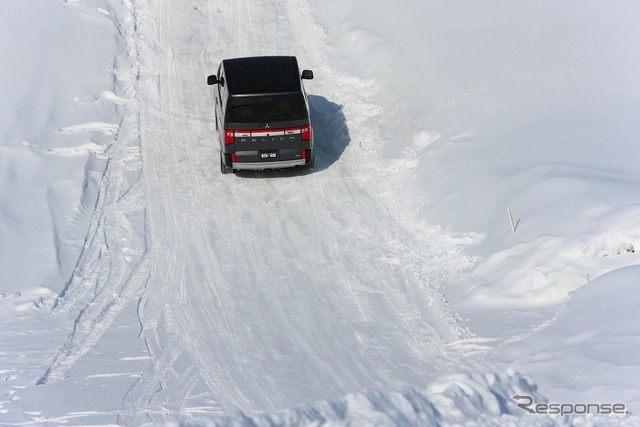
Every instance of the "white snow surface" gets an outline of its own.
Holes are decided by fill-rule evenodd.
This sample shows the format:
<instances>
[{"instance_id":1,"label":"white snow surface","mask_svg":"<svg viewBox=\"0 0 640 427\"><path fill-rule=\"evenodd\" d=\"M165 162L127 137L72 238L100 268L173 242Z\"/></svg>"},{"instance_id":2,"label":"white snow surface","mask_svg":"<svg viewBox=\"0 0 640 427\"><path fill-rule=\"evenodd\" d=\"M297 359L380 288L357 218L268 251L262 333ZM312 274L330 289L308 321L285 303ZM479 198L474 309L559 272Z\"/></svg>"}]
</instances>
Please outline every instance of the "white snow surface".
<instances>
[{"instance_id":1,"label":"white snow surface","mask_svg":"<svg viewBox=\"0 0 640 427\"><path fill-rule=\"evenodd\" d=\"M0 354L0 425L640 425L640 206L637 189L640 184L640 56L640 3L587 0L541 1L224 0L24 0L2 3L0 17ZM316 78L307 82L317 150L315 169L219 174L212 90L205 83L223 58L273 54L296 55L302 67L314 70ZM514 396L531 396L535 403L576 407L577 414L530 414ZM627 414L580 414L586 404L622 404Z\"/></svg>"}]
</instances>

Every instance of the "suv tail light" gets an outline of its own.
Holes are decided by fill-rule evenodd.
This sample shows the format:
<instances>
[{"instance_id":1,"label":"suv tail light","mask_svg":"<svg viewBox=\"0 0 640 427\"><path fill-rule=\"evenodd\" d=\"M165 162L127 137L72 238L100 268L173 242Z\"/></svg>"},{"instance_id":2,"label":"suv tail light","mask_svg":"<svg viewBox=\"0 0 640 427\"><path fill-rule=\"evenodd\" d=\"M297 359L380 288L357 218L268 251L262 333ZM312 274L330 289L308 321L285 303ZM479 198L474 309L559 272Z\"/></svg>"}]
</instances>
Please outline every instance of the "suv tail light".
<instances>
[{"instance_id":1,"label":"suv tail light","mask_svg":"<svg viewBox=\"0 0 640 427\"><path fill-rule=\"evenodd\" d=\"M224 135L224 141L225 145L233 144L234 142L234 136L235 132L232 130L226 130L225 128Z\"/></svg>"},{"instance_id":2,"label":"suv tail light","mask_svg":"<svg viewBox=\"0 0 640 427\"><path fill-rule=\"evenodd\" d=\"M311 139L311 129L310 125L306 125L308 126L303 126L301 129L301 136L302 140L305 140L310 141Z\"/></svg>"}]
</instances>

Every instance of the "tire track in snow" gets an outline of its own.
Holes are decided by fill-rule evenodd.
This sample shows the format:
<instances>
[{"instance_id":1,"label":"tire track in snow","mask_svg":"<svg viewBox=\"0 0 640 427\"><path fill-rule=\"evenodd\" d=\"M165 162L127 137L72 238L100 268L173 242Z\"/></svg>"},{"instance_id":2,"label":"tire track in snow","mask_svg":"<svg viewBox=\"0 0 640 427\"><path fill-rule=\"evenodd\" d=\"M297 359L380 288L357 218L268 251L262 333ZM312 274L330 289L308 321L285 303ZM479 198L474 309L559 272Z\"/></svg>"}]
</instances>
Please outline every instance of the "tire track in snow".
<instances>
[{"instance_id":1,"label":"tire track in snow","mask_svg":"<svg viewBox=\"0 0 640 427\"><path fill-rule=\"evenodd\" d=\"M200 0L185 2L130 0L127 4L136 20L127 38L139 54L138 115L148 206L150 279L138 311L152 362L125 398L121 423L131 424L241 409L249 413L289 407L305 401L331 398L363 387L382 389L426 382L440 374L465 367L460 355L447 348L447 343L465 334L454 323L437 285L469 264L464 256L444 262L461 244L446 237L426 245L399 222L404 206L379 159L382 138L375 122L381 109L366 100L377 84L337 73L326 56L322 34L310 17L307 4L298 0L271 0L252 4L227 0L212 5ZM203 81L223 57L276 53L296 53L303 65L317 70L318 79L308 86L311 93L321 93L328 98L316 96L311 99L319 153L317 169L311 175L292 171L219 175L214 121L202 122L201 117L213 117L213 96ZM423 267L429 258L440 264L433 268Z\"/></svg>"},{"instance_id":2,"label":"tire track in snow","mask_svg":"<svg viewBox=\"0 0 640 427\"><path fill-rule=\"evenodd\" d=\"M127 105L118 104L123 110L123 120L119 123L117 132L109 130L113 137L102 156L108 157L107 161L87 170L84 192L79 211L84 212L92 208L89 230L78 261L71 277L52 309L53 314L81 309L75 322L73 331L55 357L47 371L38 382L42 384L64 379L74 364L90 352L125 307L134 302L148 281L150 270L144 227L146 213L142 194L143 188L138 185L141 172L140 142L136 130L136 124ZM134 78L128 77L126 65L122 64L116 83L123 83L123 96L132 94ZM62 131L80 131L94 129L97 125L91 123L66 129ZM109 16L115 16L115 11L109 11Z\"/></svg>"},{"instance_id":3,"label":"tire track in snow","mask_svg":"<svg viewBox=\"0 0 640 427\"><path fill-rule=\"evenodd\" d=\"M198 16L200 12L195 5L186 4L169 8L169 2L156 3L141 1L128 3L132 14L139 18L129 40L137 45L140 52L147 53L140 59L139 102L139 115L146 174L149 181L148 192L154 195L149 223L152 241L161 243L153 247L154 265L152 277L156 277L153 291L143 299L139 309L145 340L154 362L125 397L125 410L119 420L125 424L138 424L150 419L161 419L169 413L183 410L190 392L201 384L203 376L194 364L193 351L184 350L196 345L184 331L177 328L176 315L180 315L181 308L175 309L167 302L180 302L184 299L180 293L172 294L173 285L188 282L189 259L183 257L192 250L187 238L198 235L194 231L180 232L189 222L188 215L195 212L194 201L172 187L190 188L189 182L182 182L182 178L193 178L188 169L181 172L173 169L182 167L191 168L194 163L182 161L188 155L189 131L193 114L182 115L178 101L183 102L185 98L174 95L175 88L181 89L178 64L183 54L174 47L186 43L178 38L189 34L182 32L174 32L173 19L185 13ZM221 369L216 372L210 367L207 372L215 372L215 378L207 385L207 389L221 388L216 394L233 396L233 386L224 386L225 370L220 364ZM209 403L199 408L208 412L221 412L215 403ZM190 58L203 58L195 53L204 47L199 45L192 49ZM176 116L185 117L186 124L173 121ZM214 159L208 159L207 167L212 164ZM162 58L154 62L148 59ZM176 182L167 181L178 177ZM212 181L209 176L206 185ZM155 21L157 28L151 26ZM202 363L212 364L208 360Z\"/></svg>"}]
</instances>

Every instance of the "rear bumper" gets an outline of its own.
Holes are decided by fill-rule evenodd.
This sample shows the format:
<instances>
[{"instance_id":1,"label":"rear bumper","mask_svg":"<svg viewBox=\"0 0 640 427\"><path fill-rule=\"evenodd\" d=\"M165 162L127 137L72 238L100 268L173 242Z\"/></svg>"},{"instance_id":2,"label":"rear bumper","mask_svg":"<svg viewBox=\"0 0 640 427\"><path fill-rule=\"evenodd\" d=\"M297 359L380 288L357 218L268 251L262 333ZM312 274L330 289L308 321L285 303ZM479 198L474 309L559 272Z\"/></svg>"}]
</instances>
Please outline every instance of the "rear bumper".
<instances>
[{"instance_id":1,"label":"rear bumper","mask_svg":"<svg viewBox=\"0 0 640 427\"><path fill-rule=\"evenodd\" d=\"M296 160L274 161L248 162L238 162L232 163L232 169L237 170L255 170L274 169L278 169L305 165L306 161L305 159L294 159Z\"/></svg>"}]
</instances>

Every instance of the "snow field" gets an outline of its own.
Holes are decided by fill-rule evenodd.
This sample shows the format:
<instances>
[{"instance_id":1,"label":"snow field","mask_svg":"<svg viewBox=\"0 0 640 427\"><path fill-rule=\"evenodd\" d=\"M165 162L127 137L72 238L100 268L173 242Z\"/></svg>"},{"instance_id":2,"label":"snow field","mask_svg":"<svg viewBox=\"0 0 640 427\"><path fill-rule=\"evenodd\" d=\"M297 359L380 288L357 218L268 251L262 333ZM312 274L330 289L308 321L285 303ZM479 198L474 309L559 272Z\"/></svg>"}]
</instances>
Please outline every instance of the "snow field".
<instances>
[{"instance_id":1,"label":"snow field","mask_svg":"<svg viewBox=\"0 0 640 427\"><path fill-rule=\"evenodd\" d=\"M639 63L632 54L639 38L634 4L605 5L599 2L476 3L284 0L250 1L87 0L40 3L27 0L4 5L0 20L0 52L13 63L0 69L0 374L0 425L139 425L161 423L196 425L355 424L634 425L635 417L558 417L527 414L512 396L530 394L538 402L621 402L637 412L637 340L638 226L636 155ZM318 153L317 166L311 173L296 170L219 175L211 92L204 82L223 57L292 53L317 75L308 85ZM517 230L511 232L506 208L512 209Z\"/></svg>"}]
</instances>

